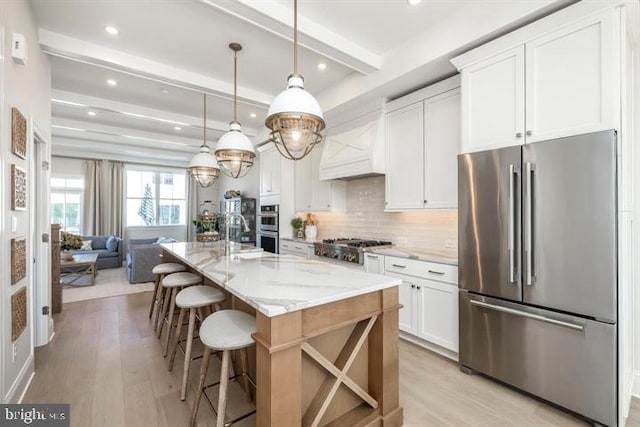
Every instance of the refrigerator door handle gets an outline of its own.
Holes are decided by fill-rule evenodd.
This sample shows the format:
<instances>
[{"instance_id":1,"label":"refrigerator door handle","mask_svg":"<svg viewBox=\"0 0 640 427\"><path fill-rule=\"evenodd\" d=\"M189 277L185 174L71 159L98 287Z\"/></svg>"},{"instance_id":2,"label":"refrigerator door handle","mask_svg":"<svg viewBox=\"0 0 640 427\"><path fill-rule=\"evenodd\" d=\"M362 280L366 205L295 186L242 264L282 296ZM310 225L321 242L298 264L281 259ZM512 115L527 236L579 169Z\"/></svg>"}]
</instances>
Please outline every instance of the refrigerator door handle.
<instances>
[{"instance_id":1,"label":"refrigerator door handle","mask_svg":"<svg viewBox=\"0 0 640 427\"><path fill-rule=\"evenodd\" d=\"M531 286L535 277L534 266L535 259L534 258L533 231L533 193L532 193L535 168L535 164L526 161L525 166L525 239L525 270L526 277L525 281L527 285Z\"/></svg>"},{"instance_id":2,"label":"refrigerator door handle","mask_svg":"<svg viewBox=\"0 0 640 427\"><path fill-rule=\"evenodd\" d=\"M579 331L584 331L584 325L566 322L535 314L504 307L475 300L470 300L470 304L492 310L514 315L560 326Z\"/></svg>"},{"instance_id":3,"label":"refrigerator door handle","mask_svg":"<svg viewBox=\"0 0 640 427\"><path fill-rule=\"evenodd\" d=\"M509 263L509 283L517 283L516 246L516 233L518 232L516 222L516 203L517 203L515 191L519 186L519 168L510 163L509 168L509 190L508 213L508 241Z\"/></svg>"}]
</instances>

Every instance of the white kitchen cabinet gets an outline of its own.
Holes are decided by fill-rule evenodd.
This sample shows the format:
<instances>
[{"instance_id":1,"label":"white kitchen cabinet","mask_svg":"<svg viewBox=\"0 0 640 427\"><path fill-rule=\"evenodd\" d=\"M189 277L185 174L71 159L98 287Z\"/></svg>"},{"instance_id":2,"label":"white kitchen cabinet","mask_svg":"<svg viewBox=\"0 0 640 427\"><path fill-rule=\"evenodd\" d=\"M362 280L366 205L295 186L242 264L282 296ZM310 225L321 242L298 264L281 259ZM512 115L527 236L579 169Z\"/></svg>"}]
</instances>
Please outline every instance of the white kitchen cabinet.
<instances>
[{"instance_id":1,"label":"white kitchen cabinet","mask_svg":"<svg viewBox=\"0 0 640 427\"><path fill-rule=\"evenodd\" d=\"M399 301L404 307L400 311L399 328L403 337L448 357L455 358L458 351L458 306L457 267L450 265L384 255L384 275L400 278L403 282L399 289Z\"/></svg>"},{"instance_id":2,"label":"white kitchen cabinet","mask_svg":"<svg viewBox=\"0 0 640 427\"><path fill-rule=\"evenodd\" d=\"M295 182L295 207L296 211L342 211L346 209L346 182L333 180L325 181L320 181L319 170L322 153L321 148L315 148L308 156L301 160L295 162L294 170Z\"/></svg>"},{"instance_id":3,"label":"white kitchen cabinet","mask_svg":"<svg viewBox=\"0 0 640 427\"><path fill-rule=\"evenodd\" d=\"M282 158L276 148L271 146L263 150L260 155L260 196L271 196L280 194L281 170L280 163Z\"/></svg>"},{"instance_id":4,"label":"white kitchen cabinet","mask_svg":"<svg viewBox=\"0 0 640 427\"><path fill-rule=\"evenodd\" d=\"M524 46L519 46L510 50L468 67L462 70L462 152L478 151L522 144L524 133L524 96L525 92L524 73Z\"/></svg>"},{"instance_id":5,"label":"white kitchen cabinet","mask_svg":"<svg viewBox=\"0 0 640 427\"><path fill-rule=\"evenodd\" d=\"M279 253L282 255L295 255L310 258L313 254L313 245L312 243L296 241L285 239L280 239L279 248Z\"/></svg>"},{"instance_id":6,"label":"white kitchen cabinet","mask_svg":"<svg viewBox=\"0 0 640 427\"><path fill-rule=\"evenodd\" d=\"M371 253L364 253L364 268L366 272L377 274L384 274L384 255L380 255Z\"/></svg>"},{"instance_id":7,"label":"white kitchen cabinet","mask_svg":"<svg viewBox=\"0 0 640 427\"><path fill-rule=\"evenodd\" d=\"M610 8L598 13L558 23L545 23L559 19L553 15L464 54L451 60L462 73L462 153L518 145L538 141L619 127L619 106L617 89L619 85L619 40L616 8Z\"/></svg>"},{"instance_id":8,"label":"white kitchen cabinet","mask_svg":"<svg viewBox=\"0 0 640 427\"><path fill-rule=\"evenodd\" d=\"M386 122L386 193L385 210L452 209L457 208L457 156L460 150L460 101L459 78L455 77L389 103L387 107Z\"/></svg>"},{"instance_id":9,"label":"white kitchen cabinet","mask_svg":"<svg viewBox=\"0 0 640 427\"><path fill-rule=\"evenodd\" d=\"M418 335L418 301L416 295L416 291L419 279L414 277L388 272L384 274L396 278L403 280L399 287L399 303L403 306L399 311L399 329L413 335Z\"/></svg>"}]
</instances>

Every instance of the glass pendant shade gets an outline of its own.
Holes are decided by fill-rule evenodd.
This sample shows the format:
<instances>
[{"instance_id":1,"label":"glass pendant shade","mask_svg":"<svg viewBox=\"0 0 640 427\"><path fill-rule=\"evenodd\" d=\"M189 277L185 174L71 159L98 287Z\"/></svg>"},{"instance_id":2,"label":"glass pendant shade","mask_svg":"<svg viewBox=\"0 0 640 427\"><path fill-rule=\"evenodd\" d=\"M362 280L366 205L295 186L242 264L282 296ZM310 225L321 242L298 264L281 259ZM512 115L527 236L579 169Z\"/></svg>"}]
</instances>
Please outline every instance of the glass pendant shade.
<instances>
[{"instance_id":1,"label":"glass pendant shade","mask_svg":"<svg viewBox=\"0 0 640 427\"><path fill-rule=\"evenodd\" d=\"M209 147L206 145L202 145L198 154L194 156L189 164L188 169L192 177L198 182L201 187L206 188L214 184L220 174L220 170L215 157L211 155Z\"/></svg>"},{"instance_id":2,"label":"glass pendant shade","mask_svg":"<svg viewBox=\"0 0 640 427\"><path fill-rule=\"evenodd\" d=\"M254 162L256 156L253 145L247 136L242 133L241 126L239 122L234 121L230 123L230 130L219 139L215 152L216 159L221 170L224 174L233 178L239 178L247 174Z\"/></svg>"},{"instance_id":3,"label":"glass pendant shade","mask_svg":"<svg viewBox=\"0 0 640 427\"><path fill-rule=\"evenodd\" d=\"M279 152L285 157L292 160L297 160L303 158L312 150L314 146L322 141L321 131L325 128L325 124L322 111L316 99L303 88L303 80L301 76L291 75L288 80L288 88L276 96L269 109L265 125L271 130L270 139L275 145Z\"/></svg>"}]
</instances>

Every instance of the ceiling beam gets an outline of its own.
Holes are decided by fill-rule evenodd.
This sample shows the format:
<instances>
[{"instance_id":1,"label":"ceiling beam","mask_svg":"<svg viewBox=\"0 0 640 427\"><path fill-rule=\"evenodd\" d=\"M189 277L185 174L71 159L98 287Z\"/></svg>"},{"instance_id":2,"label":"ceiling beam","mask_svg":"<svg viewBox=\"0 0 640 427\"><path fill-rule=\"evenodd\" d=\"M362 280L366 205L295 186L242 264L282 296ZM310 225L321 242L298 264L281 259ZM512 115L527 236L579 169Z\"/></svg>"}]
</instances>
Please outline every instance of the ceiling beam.
<instances>
[{"instance_id":1,"label":"ceiling beam","mask_svg":"<svg viewBox=\"0 0 640 427\"><path fill-rule=\"evenodd\" d=\"M380 70L382 63L382 58L350 40L324 27L305 17L298 14L298 33L299 45L344 65L362 74L367 74ZM272 33L287 40L293 40L293 10L273 0L238 0L234 1L222 0L200 0L200 1L221 11Z\"/></svg>"},{"instance_id":2,"label":"ceiling beam","mask_svg":"<svg viewBox=\"0 0 640 427\"><path fill-rule=\"evenodd\" d=\"M170 65L123 52L40 28L39 33L39 40L42 50L48 54L82 62L174 86L227 99L233 99L233 83L217 79ZM275 95L262 92L241 86L237 91L243 95L238 97L238 102L265 109L267 108Z\"/></svg>"},{"instance_id":3,"label":"ceiling beam","mask_svg":"<svg viewBox=\"0 0 640 427\"><path fill-rule=\"evenodd\" d=\"M164 120L170 123L182 126L187 126L197 128L202 128L202 117L197 117L164 111L116 101L103 98L100 98L62 90L52 89L51 100L62 101L61 104L80 104L78 107L86 106L88 108L106 111L122 115L135 120L160 121ZM207 119L207 129L214 131L227 132L229 128L228 122ZM243 126L243 133L249 137L253 137L258 133L257 129Z\"/></svg>"}]
</instances>

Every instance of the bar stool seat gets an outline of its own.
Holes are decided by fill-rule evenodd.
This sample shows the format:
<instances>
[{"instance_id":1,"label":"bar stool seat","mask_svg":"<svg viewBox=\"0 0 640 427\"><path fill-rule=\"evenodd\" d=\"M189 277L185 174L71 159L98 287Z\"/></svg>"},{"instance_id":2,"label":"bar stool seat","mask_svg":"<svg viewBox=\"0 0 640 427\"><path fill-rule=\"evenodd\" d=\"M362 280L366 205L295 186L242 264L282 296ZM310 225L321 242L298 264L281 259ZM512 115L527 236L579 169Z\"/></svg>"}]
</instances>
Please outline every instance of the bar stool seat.
<instances>
[{"instance_id":1,"label":"bar stool seat","mask_svg":"<svg viewBox=\"0 0 640 427\"><path fill-rule=\"evenodd\" d=\"M168 354L171 332L173 325L173 317L175 309L175 300L178 290L187 286L196 285L202 283L202 278L197 274L189 272L179 272L166 275L162 281L162 285L165 290L165 296L162 307L162 314L159 320L157 335L160 339L165 322L167 325L167 334L166 338L164 356Z\"/></svg>"},{"instance_id":2,"label":"bar stool seat","mask_svg":"<svg viewBox=\"0 0 640 427\"><path fill-rule=\"evenodd\" d=\"M152 319L154 310L156 310L156 315L153 321L153 329L156 330L158 318L162 301L164 296L164 288L160 285L165 275L177 272L181 272L187 270L184 265L176 263L162 263L153 267L152 272L156 276L153 297L149 312L149 318Z\"/></svg>"},{"instance_id":3,"label":"bar stool seat","mask_svg":"<svg viewBox=\"0 0 640 427\"><path fill-rule=\"evenodd\" d=\"M181 392L181 400L185 401L186 395L186 389L190 365L194 331L196 320L196 313L200 313L200 321L204 320L202 312L202 308L209 307L213 307L216 311L220 311L220 303L225 300L225 294L220 290L211 286L195 285L181 290L177 295L175 301L176 306L180 308L180 312L177 323L174 342L170 357L168 370L172 371L178 347L181 339L182 327L187 310L189 310L189 319L184 362L183 367L183 374Z\"/></svg>"},{"instance_id":4,"label":"bar stool seat","mask_svg":"<svg viewBox=\"0 0 640 427\"><path fill-rule=\"evenodd\" d=\"M211 355L211 350L223 352L220 376L220 388L218 400L216 427L225 427L225 418L227 394L227 388L229 380L230 366L230 355L232 350L241 350L243 372L239 375L246 376L248 372L246 349L254 343L252 336L256 331L256 320L254 316L238 310L223 310L214 313L206 318L199 329L200 340L206 346L201 367L199 384L194 401L190 425L195 426L199 404L205 387L204 383ZM250 415L246 414L231 423Z\"/></svg>"}]
</instances>

